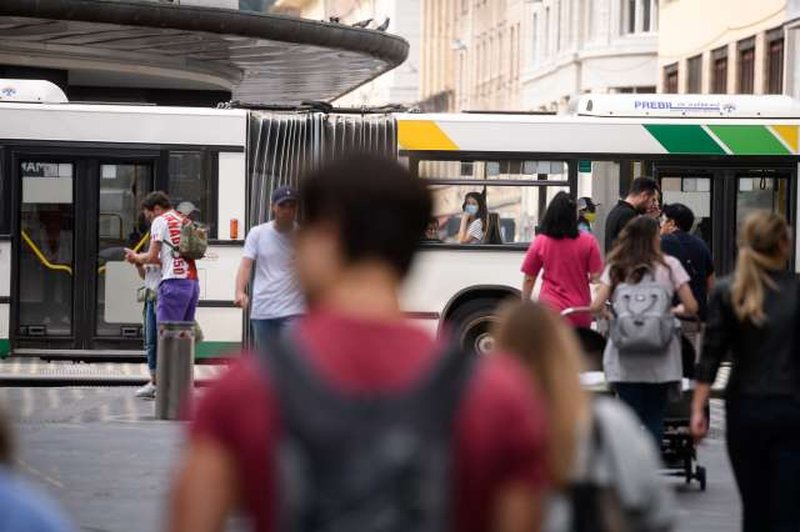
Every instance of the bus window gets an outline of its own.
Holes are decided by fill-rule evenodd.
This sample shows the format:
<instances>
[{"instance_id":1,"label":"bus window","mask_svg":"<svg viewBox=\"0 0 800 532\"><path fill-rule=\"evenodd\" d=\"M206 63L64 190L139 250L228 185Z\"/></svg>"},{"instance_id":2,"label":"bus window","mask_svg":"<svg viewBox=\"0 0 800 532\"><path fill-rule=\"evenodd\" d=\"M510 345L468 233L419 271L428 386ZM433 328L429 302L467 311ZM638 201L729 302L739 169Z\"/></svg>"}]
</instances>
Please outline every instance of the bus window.
<instances>
[{"instance_id":1,"label":"bus window","mask_svg":"<svg viewBox=\"0 0 800 532\"><path fill-rule=\"evenodd\" d=\"M209 228L209 236L214 239L217 235L216 220L216 206L212 199L217 195L212 189L213 183L208 162L208 154L203 151L172 151L169 156L169 194L174 206L183 213L195 221L207 224Z\"/></svg>"},{"instance_id":2,"label":"bus window","mask_svg":"<svg viewBox=\"0 0 800 532\"><path fill-rule=\"evenodd\" d=\"M695 217L695 223L691 232L704 240L710 247L712 243L711 218L711 177L698 175L688 175L684 177L664 175L660 180L660 184L663 196L663 203L682 203L691 209Z\"/></svg>"},{"instance_id":3,"label":"bus window","mask_svg":"<svg viewBox=\"0 0 800 532\"><path fill-rule=\"evenodd\" d=\"M593 161L578 161L578 171L577 198L589 198L594 205L595 211L588 222L590 232L596 237L602 248L605 240L605 222L608 212L616 205L620 198L620 183L621 165L620 161L611 161L607 160Z\"/></svg>"},{"instance_id":4,"label":"bus window","mask_svg":"<svg viewBox=\"0 0 800 532\"><path fill-rule=\"evenodd\" d=\"M788 193L788 182L787 178L756 176L738 176L736 212L737 230L738 236L738 227L748 215L757 210L768 210L777 213L787 219Z\"/></svg>"},{"instance_id":5,"label":"bus window","mask_svg":"<svg viewBox=\"0 0 800 532\"><path fill-rule=\"evenodd\" d=\"M560 191L569 191L567 179L567 165L565 161L512 160L457 160L453 161L423 160L417 165L417 174L429 183L434 200L434 215L439 226L439 238L443 243L459 244L458 237L468 195L482 197L476 202L485 204L486 211L483 219L475 215L469 217L468 227L474 232L472 243L499 244L525 244L532 240L546 208L552 198Z\"/></svg>"},{"instance_id":6,"label":"bus window","mask_svg":"<svg viewBox=\"0 0 800 532\"><path fill-rule=\"evenodd\" d=\"M9 182L5 173L5 166L4 151L2 147L0 147L0 235L10 234L11 230L10 218L11 208L11 197L9 185Z\"/></svg>"}]
</instances>

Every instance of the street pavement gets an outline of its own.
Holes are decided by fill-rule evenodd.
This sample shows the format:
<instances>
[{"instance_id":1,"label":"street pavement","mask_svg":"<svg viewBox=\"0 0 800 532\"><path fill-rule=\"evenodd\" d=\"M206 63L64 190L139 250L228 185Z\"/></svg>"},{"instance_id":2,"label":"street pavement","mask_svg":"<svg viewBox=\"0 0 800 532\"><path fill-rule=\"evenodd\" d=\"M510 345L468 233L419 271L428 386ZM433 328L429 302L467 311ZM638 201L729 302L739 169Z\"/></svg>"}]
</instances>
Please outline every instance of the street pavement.
<instances>
[{"instance_id":1,"label":"street pavement","mask_svg":"<svg viewBox=\"0 0 800 532\"><path fill-rule=\"evenodd\" d=\"M169 482L181 445L184 429L183 423L154 420L154 402L133 398L134 387L98 387L22 388L0 388L0 400L14 421L18 444L17 469L51 494L63 505L80 530L113 532L154 531L163 529ZM664 477L664 482L675 492L679 515L678 532L729 532L738 529L740 505L721 435L722 404L716 400L712 406L713 436L699 450L699 462L709 470L707 492L701 492L696 482L687 486L681 478ZM229 530L235 531L247 529L241 517L230 524Z\"/></svg>"}]
</instances>

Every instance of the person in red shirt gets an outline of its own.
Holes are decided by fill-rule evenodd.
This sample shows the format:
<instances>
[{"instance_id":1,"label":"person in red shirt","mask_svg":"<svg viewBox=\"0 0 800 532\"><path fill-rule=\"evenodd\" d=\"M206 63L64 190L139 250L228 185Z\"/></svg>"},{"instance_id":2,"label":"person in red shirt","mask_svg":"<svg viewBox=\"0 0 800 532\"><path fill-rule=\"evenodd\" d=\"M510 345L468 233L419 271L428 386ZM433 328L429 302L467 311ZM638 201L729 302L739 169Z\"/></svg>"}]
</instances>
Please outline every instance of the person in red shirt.
<instances>
[{"instance_id":1,"label":"person in red shirt","mask_svg":"<svg viewBox=\"0 0 800 532\"><path fill-rule=\"evenodd\" d=\"M300 195L306 218L295 239L297 276L308 302L309 312L287 331L298 348L294 354L313 375L342 397L394 396L423 385L444 352L444 344L408 322L400 308L398 294L430 215L432 200L424 184L395 162L364 156L342 160L305 179ZM282 420L281 384L267 369L268 352L245 357L204 394L197 407L171 493L168 528L173 532L216 532L224 529L226 517L239 507L248 516L255 532L281 531L280 518L290 487L281 483L279 448L294 422ZM447 530L462 532L531 532L539 529L540 495L548 484L545 411L523 368L511 357L496 355L476 360L454 409L449 445Z\"/></svg>"}]
</instances>

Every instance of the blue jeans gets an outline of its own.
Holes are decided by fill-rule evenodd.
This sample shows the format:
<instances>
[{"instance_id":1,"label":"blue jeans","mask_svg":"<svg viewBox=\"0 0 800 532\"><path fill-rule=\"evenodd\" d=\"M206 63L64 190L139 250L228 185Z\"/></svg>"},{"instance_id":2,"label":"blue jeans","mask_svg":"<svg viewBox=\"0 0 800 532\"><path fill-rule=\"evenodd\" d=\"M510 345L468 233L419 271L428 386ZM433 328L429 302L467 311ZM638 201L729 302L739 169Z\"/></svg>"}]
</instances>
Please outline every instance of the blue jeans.
<instances>
[{"instance_id":1,"label":"blue jeans","mask_svg":"<svg viewBox=\"0 0 800 532\"><path fill-rule=\"evenodd\" d=\"M151 374L155 374L156 369L157 347L157 333L156 302L153 300L146 300L144 303L144 342L147 359L148 368Z\"/></svg>"},{"instance_id":2,"label":"blue jeans","mask_svg":"<svg viewBox=\"0 0 800 532\"><path fill-rule=\"evenodd\" d=\"M614 384L614 389L619 398L636 412L642 423L655 439L656 444L660 449L662 442L664 419L668 398L669 383L646 383L618 382Z\"/></svg>"},{"instance_id":3,"label":"blue jeans","mask_svg":"<svg viewBox=\"0 0 800 532\"><path fill-rule=\"evenodd\" d=\"M286 317L267 319L250 319L254 342L257 349L261 349L279 337L280 333L299 316L286 316Z\"/></svg>"}]
</instances>

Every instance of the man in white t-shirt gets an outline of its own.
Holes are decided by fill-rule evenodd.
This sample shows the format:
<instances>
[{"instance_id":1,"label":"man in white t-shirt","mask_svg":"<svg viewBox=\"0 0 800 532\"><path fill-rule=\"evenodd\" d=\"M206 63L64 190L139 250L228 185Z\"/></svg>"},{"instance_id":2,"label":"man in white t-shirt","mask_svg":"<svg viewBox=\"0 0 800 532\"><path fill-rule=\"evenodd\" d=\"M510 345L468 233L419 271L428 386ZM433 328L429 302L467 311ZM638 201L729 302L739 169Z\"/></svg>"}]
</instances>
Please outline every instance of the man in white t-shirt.
<instances>
[{"instance_id":1,"label":"man in white t-shirt","mask_svg":"<svg viewBox=\"0 0 800 532\"><path fill-rule=\"evenodd\" d=\"M161 264L161 281L158 288L156 316L158 322L194 322L196 309L199 297L199 287L197 269L194 260L182 257L175 252L180 243L181 227L189 221L184 215L173 209L169 198L164 192L152 192L143 200L142 209L154 211L155 217L151 226L151 241L147 252L138 253L126 248L126 260L133 264Z\"/></svg>"},{"instance_id":2,"label":"man in white t-shirt","mask_svg":"<svg viewBox=\"0 0 800 532\"><path fill-rule=\"evenodd\" d=\"M294 265L293 235L298 205L296 192L290 187L280 187L272 194L272 205L273 221L261 224L251 229L246 238L242 260L237 274L235 304L242 308L247 308L250 299L246 290L255 263L255 274L252 289L251 325L256 345L263 346L273 338L292 320L305 312L305 301L295 278Z\"/></svg>"}]
</instances>

